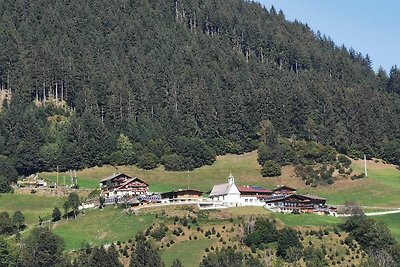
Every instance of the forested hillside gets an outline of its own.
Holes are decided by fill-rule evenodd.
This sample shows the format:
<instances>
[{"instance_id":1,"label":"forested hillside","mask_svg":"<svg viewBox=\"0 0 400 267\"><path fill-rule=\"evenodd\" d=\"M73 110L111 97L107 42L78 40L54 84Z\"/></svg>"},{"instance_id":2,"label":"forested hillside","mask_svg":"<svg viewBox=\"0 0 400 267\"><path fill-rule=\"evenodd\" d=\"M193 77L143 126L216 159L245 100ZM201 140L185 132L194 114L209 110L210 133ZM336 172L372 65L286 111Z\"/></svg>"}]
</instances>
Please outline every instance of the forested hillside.
<instances>
[{"instance_id":1,"label":"forested hillside","mask_svg":"<svg viewBox=\"0 0 400 267\"><path fill-rule=\"evenodd\" d=\"M91 0L83 1L39 0L35 1L3 0L0 5L0 77L3 87L12 89L12 102L5 102L0 117L0 151L3 167L10 171L0 175L12 177L13 165L21 175L41 170L79 168L107 163L118 164L138 164L144 168L152 168L161 162L175 169L190 169L213 162L215 154L240 153L256 149L259 137L257 133L261 120L270 120L280 136L313 141L334 147L342 153L357 155L380 156L398 165L400 156L400 71L395 67L387 74L381 69L376 75L371 67L371 59L353 50L338 46L328 37L312 32L306 24L286 21L283 12L264 8L260 4L241 0L141 0Z\"/></svg>"}]
</instances>

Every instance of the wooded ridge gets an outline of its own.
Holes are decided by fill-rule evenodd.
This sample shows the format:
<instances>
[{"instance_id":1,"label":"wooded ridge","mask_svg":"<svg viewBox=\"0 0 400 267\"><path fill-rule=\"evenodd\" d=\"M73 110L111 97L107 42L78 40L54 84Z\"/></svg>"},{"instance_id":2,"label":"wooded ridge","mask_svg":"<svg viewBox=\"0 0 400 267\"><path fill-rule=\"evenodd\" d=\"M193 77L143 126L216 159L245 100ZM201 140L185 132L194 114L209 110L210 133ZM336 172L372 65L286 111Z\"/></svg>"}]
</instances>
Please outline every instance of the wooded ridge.
<instances>
[{"instance_id":1,"label":"wooded ridge","mask_svg":"<svg viewBox=\"0 0 400 267\"><path fill-rule=\"evenodd\" d=\"M286 21L283 12L265 8L257 3L240 0L208 0L196 1L138 0L36 1L2 0L0 5L0 81L4 89L11 89L12 95L11 101L5 101L0 117L0 155L4 155L3 165L14 165L20 175L42 170L80 168L108 163L117 164L138 164L145 168L152 168L161 163L173 165L172 169L191 169L213 162L216 154L240 153L257 148L259 139L257 134L261 120L270 120L279 135L283 137L313 141L334 147L340 152L354 156L378 156L399 165L400 154L400 71L394 66L388 76L382 68L376 73L372 70L370 57L343 46L339 47L328 37L312 31L305 23Z\"/></svg>"}]
</instances>

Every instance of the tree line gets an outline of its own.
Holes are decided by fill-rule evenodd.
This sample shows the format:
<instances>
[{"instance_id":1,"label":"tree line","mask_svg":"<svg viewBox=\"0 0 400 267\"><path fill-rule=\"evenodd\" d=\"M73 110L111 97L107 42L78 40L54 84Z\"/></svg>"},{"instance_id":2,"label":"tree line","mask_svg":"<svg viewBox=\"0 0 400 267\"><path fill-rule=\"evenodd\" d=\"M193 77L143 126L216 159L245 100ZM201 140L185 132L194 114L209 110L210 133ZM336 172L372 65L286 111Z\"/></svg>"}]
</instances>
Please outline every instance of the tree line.
<instances>
[{"instance_id":1,"label":"tree line","mask_svg":"<svg viewBox=\"0 0 400 267\"><path fill-rule=\"evenodd\" d=\"M252 2L240 0L224 1L163 1L159 0L133 1L85 1L85 3L43 0L31 2L5 0L0 3L0 81L4 88L11 88L12 98L10 103L5 102L0 115L0 156L21 175L59 168L66 170L105 164L137 164L143 168L153 168L162 163L168 170L188 170L213 162L216 154L241 153L257 148L259 122L269 119L280 136L307 140L331 146L344 154L355 155L379 156L398 165L400 152L399 71L395 65L388 75L382 68L377 74L372 70L370 57L336 44L328 37L312 31L307 24L285 21L284 13ZM5 187L16 178L0 171Z\"/></svg>"}]
</instances>

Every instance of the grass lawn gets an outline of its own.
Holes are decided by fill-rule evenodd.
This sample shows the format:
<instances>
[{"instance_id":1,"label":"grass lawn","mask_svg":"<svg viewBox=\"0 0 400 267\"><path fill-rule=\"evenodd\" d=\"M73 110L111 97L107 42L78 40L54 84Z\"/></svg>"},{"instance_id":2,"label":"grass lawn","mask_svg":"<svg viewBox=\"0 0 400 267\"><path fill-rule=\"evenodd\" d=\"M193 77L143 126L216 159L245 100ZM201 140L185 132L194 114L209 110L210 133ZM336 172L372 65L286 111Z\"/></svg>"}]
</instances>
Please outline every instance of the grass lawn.
<instances>
[{"instance_id":1,"label":"grass lawn","mask_svg":"<svg viewBox=\"0 0 400 267\"><path fill-rule=\"evenodd\" d=\"M274 213L273 216L283 222L286 226L291 226L289 227L296 226L333 226L338 224L342 222L342 219L340 218L335 217L331 216L326 216L311 214L297 214L299 215L291 214L286 214Z\"/></svg>"},{"instance_id":2,"label":"grass lawn","mask_svg":"<svg viewBox=\"0 0 400 267\"><path fill-rule=\"evenodd\" d=\"M39 216L42 218L50 218L54 207L59 207L62 212L63 202L64 204L65 199L61 197L55 197L34 195L16 194L0 194L0 211L6 211L12 216L15 211L20 210L24 214L25 218L25 222L28 226L37 225Z\"/></svg>"},{"instance_id":3,"label":"grass lawn","mask_svg":"<svg viewBox=\"0 0 400 267\"><path fill-rule=\"evenodd\" d=\"M82 243L89 243L95 245L108 244L117 241L126 241L134 238L136 234L148 227L155 221L155 216L150 214L145 214L138 216L123 213L121 209L116 209L112 207L107 207L101 210L97 209L87 211L86 214L78 216L78 218L74 220L64 220L58 223L54 227L54 232L65 240L66 249L68 250L80 248Z\"/></svg>"},{"instance_id":4,"label":"grass lawn","mask_svg":"<svg viewBox=\"0 0 400 267\"><path fill-rule=\"evenodd\" d=\"M398 214L390 214L386 215L378 216L371 217L377 220L381 220L381 221L385 222L398 242L400 243L400 213L396 213Z\"/></svg>"},{"instance_id":5,"label":"grass lawn","mask_svg":"<svg viewBox=\"0 0 400 267\"><path fill-rule=\"evenodd\" d=\"M215 241L208 239L201 239L199 240L189 240L173 245L169 248L162 250L161 255L162 260L165 264L165 266L171 266L175 259L179 259L182 263L183 266L191 267L198 266L201 261L207 247L210 248Z\"/></svg>"}]
</instances>

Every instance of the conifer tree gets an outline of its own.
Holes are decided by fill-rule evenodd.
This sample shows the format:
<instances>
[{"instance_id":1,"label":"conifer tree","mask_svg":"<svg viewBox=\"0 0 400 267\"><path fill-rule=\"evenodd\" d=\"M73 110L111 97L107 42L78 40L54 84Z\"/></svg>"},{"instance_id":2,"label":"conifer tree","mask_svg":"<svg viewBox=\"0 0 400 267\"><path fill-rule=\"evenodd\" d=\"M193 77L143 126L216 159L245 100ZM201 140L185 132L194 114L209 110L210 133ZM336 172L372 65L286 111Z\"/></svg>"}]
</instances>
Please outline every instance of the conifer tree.
<instances>
[{"instance_id":1,"label":"conifer tree","mask_svg":"<svg viewBox=\"0 0 400 267\"><path fill-rule=\"evenodd\" d=\"M63 255L64 243L62 239L54 234L46 228L34 228L30 234L26 239L22 241L23 245L21 246L20 259L20 266L26 267L57 266L61 265L64 261Z\"/></svg>"},{"instance_id":2,"label":"conifer tree","mask_svg":"<svg viewBox=\"0 0 400 267\"><path fill-rule=\"evenodd\" d=\"M136 241L134 250L132 254L130 263L130 267L163 267L164 265L161 261L157 248L155 248L143 235L139 235L136 237Z\"/></svg>"},{"instance_id":3,"label":"conifer tree","mask_svg":"<svg viewBox=\"0 0 400 267\"><path fill-rule=\"evenodd\" d=\"M17 266L17 261L15 256L11 248L7 242L7 241L2 238L0 238L0 266L7 267L13 267Z\"/></svg>"}]
</instances>

